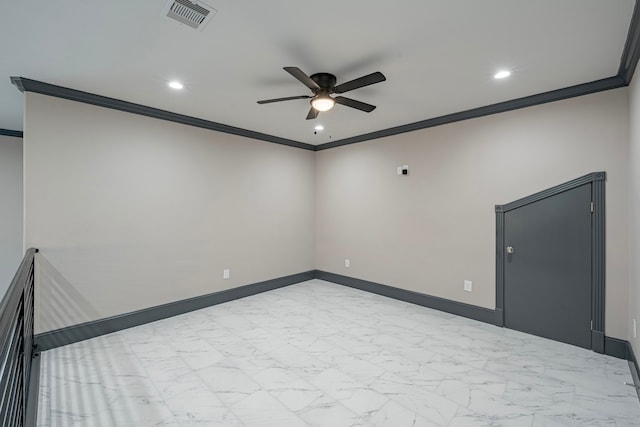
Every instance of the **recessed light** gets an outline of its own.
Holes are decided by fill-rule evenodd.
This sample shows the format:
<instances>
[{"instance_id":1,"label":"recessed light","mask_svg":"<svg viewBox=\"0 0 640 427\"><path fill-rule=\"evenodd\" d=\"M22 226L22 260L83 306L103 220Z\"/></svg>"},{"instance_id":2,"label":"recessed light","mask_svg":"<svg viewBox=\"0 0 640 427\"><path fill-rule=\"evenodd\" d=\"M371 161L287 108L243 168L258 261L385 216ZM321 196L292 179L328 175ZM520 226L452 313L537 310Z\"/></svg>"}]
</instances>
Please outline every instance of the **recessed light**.
<instances>
[{"instance_id":1,"label":"recessed light","mask_svg":"<svg viewBox=\"0 0 640 427\"><path fill-rule=\"evenodd\" d=\"M316 125L314 129L317 131L321 131L324 130L324 126L322 125Z\"/></svg>"},{"instance_id":2,"label":"recessed light","mask_svg":"<svg viewBox=\"0 0 640 427\"><path fill-rule=\"evenodd\" d=\"M511 74L511 72L507 70L501 70L495 74L494 77L496 79L502 79L510 76Z\"/></svg>"},{"instance_id":3,"label":"recessed light","mask_svg":"<svg viewBox=\"0 0 640 427\"><path fill-rule=\"evenodd\" d=\"M168 85L170 88L178 90L183 89L183 84L178 81L173 80L175 81L169 81Z\"/></svg>"}]
</instances>

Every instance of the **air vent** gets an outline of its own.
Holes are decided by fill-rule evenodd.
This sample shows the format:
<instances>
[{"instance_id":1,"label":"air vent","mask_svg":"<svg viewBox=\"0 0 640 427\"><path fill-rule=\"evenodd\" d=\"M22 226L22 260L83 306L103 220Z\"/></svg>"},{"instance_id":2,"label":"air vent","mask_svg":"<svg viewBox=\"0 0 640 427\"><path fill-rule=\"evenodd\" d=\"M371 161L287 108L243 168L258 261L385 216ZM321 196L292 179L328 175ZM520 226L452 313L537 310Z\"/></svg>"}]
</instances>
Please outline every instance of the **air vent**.
<instances>
[{"instance_id":1,"label":"air vent","mask_svg":"<svg viewBox=\"0 0 640 427\"><path fill-rule=\"evenodd\" d=\"M199 1L195 4L188 0L169 0L165 6L162 13L165 16L195 29L201 30L216 12L216 10L209 6Z\"/></svg>"}]
</instances>

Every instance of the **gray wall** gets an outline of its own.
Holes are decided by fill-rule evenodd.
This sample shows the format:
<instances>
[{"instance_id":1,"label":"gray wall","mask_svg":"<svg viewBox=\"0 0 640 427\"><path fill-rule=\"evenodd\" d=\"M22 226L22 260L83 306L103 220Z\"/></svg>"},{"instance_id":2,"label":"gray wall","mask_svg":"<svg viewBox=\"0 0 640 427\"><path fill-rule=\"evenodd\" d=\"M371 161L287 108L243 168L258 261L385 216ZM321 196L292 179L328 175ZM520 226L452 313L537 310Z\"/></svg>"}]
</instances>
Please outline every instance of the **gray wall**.
<instances>
[{"instance_id":1,"label":"gray wall","mask_svg":"<svg viewBox=\"0 0 640 427\"><path fill-rule=\"evenodd\" d=\"M629 157L630 165L629 184L629 225L630 247L630 271L629 278L630 282L629 303L629 340L633 347L636 357L640 357L640 75L637 71L630 87L630 153ZM637 336L633 337L632 323L634 318L637 323Z\"/></svg>"},{"instance_id":2,"label":"gray wall","mask_svg":"<svg viewBox=\"0 0 640 427\"><path fill-rule=\"evenodd\" d=\"M316 268L488 308L495 308L495 204L504 204L594 171L606 171L607 223L606 334L626 340L628 328L628 275L627 198L629 127L627 87L590 95L318 152L316 158ZM407 164L411 168L409 176L397 176L395 167ZM473 281L473 293L463 292L463 280ZM344 258L350 258L351 268L345 268Z\"/></svg>"},{"instance_id":3,"label":"gray wall","mask_svg":"<svg viewBox=\"0 0 640 427\"><path fill-rule=\"evenodd\" d=\"M0 135L0 299L3 297L11 281L17 270L23 255L23 176L22 139Z\"/></svg>"},{"instance_id":4,"label":"gray wall","mask_svg":"<svg viewBox=\"0 0 640 427\"><path fill-rule=\"evenodd\" d=\"M37 333L256 282L314 269L314 156L312 152L182 125L27 92L25 96L25 203L26 245L39 247ZM231 270L231 279L223 281L223 268Z\"/></svg>"}]
</instances>

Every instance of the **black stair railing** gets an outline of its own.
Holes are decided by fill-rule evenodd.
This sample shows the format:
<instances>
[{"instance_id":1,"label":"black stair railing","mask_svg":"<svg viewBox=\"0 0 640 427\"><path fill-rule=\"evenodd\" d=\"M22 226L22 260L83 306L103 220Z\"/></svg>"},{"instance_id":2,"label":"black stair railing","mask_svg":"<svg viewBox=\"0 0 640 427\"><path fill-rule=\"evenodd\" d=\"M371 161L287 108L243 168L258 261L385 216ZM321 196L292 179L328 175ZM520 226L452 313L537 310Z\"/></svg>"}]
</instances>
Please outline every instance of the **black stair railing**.
<instances>
[{"instance_id":1,"label":"black stair railing","mask_svg":"<svg viewBox=\"0 0 640 427\"><path fill-rule=\"evenodd\" d=\"M34 281L35 255L39 250L31 248L27 251L0 305L0 426L7 427L21 427L26 425L28 396L32 361L34 354L33 335L34 329Z\"/></svg>"}]
</instances>

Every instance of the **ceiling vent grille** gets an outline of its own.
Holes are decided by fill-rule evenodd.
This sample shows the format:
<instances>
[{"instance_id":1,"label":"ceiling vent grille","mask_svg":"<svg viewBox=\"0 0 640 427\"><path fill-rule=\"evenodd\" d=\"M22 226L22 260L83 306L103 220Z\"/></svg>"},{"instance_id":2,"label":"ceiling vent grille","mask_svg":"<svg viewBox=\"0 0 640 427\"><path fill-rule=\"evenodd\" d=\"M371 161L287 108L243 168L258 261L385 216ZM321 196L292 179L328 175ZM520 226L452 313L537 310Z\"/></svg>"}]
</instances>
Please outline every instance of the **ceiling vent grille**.
<instances>
[{"instance_id":1,"label":"ceiling vent grille","mask_svg":"<svg viewBox=\"0 0 640 427\"><path fill-rule=\"evenodd\" d=\"M195 29L201 30L216 12L216 10L201 2L195 4L188 0L169 0L163 10L163 15Z\"/></svg>"}]
</instances>

